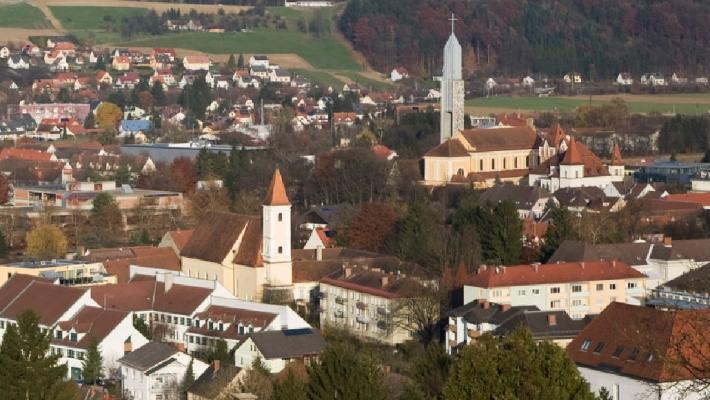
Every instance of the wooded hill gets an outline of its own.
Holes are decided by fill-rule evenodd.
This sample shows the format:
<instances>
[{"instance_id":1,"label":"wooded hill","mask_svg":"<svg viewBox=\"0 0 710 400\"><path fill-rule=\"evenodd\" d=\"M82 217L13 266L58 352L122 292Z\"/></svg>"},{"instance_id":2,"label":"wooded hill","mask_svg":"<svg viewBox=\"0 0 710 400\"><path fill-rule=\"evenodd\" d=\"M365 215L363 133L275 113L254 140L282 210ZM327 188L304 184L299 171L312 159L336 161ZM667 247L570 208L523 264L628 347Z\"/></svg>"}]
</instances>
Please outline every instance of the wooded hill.
<instances>
[{"instance_id":1,"label":"wooded hill","mask_svg":"<svg viewBox=\"0 0 710 400\"><path fill-rule=\"evenodd\" d=\"M450 16L453 11L457 17L456 33L464 49L464 65L467 72L496 73L512 76L533 73L540 73L559 78L563 74L578 70L587 78L610 79L622 71L637 74L659 72L669 75L676 72L693 76L710 70L710 30L707 26L710 16L710 1L703 0L380 0L350 0L339 22L340 29L377 69L387 71L396 66L405 66L412 72L427 75L440 73L443 46L450 32Z\"/></svg>"}]
</instances>

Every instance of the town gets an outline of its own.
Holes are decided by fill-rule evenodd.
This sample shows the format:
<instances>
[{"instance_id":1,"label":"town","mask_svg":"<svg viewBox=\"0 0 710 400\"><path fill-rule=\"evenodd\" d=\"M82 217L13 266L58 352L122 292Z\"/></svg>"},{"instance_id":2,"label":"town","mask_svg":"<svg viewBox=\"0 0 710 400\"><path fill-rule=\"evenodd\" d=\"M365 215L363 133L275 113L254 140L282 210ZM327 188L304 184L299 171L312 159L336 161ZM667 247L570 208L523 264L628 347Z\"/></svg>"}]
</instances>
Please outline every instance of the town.
<instances>
[{"instance_id":1,"label":"town","mask_svg":"<svg viewBox=\"0 0 710 400\"><path fill-rule=\"evenodd\" d=\"M447 5L422 10L419 18L440 26L435 57L420 48L428 68L404 55L378 60L388 43L371 24L371 0L270 2L226 1L221 6L144 2L116 0L116 16L104 15L100 30L32 35L25 40L0 38L0 396L9 399L194 400L377 399L709 399L710 395L710 92L706 70L652 64L615 71L577 66L555 75L541 65L519 74L515 67L489 67L507 56L469 38L470 13ZM164 46L160 38L239 38L262 33L296 34L310 45L331 40L358 60L352 70L295 50L290 54L251 43L248 51L212 52L215 44ZM9 11L46 15L34 31L66 29L91 8L32 1L0 6L0 34Z\"/></svg>"}]
</instances>

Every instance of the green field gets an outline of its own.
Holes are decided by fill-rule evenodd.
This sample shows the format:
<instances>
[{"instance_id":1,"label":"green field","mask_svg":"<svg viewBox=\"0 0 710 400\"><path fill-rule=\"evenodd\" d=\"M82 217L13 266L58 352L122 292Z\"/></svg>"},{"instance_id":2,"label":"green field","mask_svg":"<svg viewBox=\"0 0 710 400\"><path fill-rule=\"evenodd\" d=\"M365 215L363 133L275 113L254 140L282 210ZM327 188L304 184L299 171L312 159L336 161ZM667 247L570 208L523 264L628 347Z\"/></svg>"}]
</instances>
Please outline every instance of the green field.
<instances>
[{"instance_id":1,"label":"green field","mask_svg":"<svg viewBox=\"0 0 710 400\"><path fill-rule=\"evenodd\" d=\"M54 15L62 24L65 29L76 31L105 30L103 29L112 22L118 23L123 18L138 15L144 15L148 13L148 9L124 7L62 6L50 6L49 8Z\"/></svg>"},{"instance_id":2,"label":"green field","mask_svg":"<svg viewBox=\"0 0 710 400\"><path fill-rule=\"evenodd\" d=\"M47 20L41 10L37 8L24 3L18 3L20 4L4 5L0 5L0 27L17 28L28 28L32 29L51 28L51 24Z\"/></svg>"},{"instance_id":3,"label":"green field","mask_svg":"<svg viewBox=\"0 0 710 400\"><path fill-rule=\"evenodd\" d=\"M341 90L345 82L341 81L332 75L326 72L321 71L307 70L297 69L292 71L296 72L295 73L325 88L329 86L338 91Z\"/></svg>"},{"instance_id":4,"label":"green field","mask_svg":"<svg viewBox=\"0 0 710 400\"><path fill-rule=\"evenodd\" d=\"M294 53L300 56L316 68L337 70L356 71L361 69L360 65L354 60L349 50L334 38L317 39L301 33L288 31L255 31L253 32L240 32L218 33L200 32L166 35L121 43L117 46L138 47L169 47L191 49L213 54L256 53L268 54L273 53Z\"/></svg>"},{"instance_id":5,"label":"green field","mask_svg":"<svg viewBox=\"0 0 710 400\"><path fill-rule=\"evenodd\" d=\"M495 96L495 97L466 100L466 106L499 109L505 109L527 111L570 111L581 105L589 104L589 99L577 99L557 97L517 97ZM642 97L638 100L627 100L626 104L631 112L640 113L648 113L652 112L667 113L699 114L710 111L710 98L707 93L698 95L662 95L654 96L656 101L644 101ZM596 106L604 104L607 100L596 100L592 97L591 104ZM699 103L689 103L686 99L696 99ZM685 101L678 101L682 97Z\"/></svg>"},{"instance_id":6,"label":"green field","mask_svg":"<svg viewBox=\"0 0 710 400\"><path fill-rule=\"evenodd\" d=\"M343 72L342 75L346 76L351 79L358 85L363 89L387 90L392 88L392 84L388 82L379 81L368 78L356 72Z\"/></svg>"}]
</instances>

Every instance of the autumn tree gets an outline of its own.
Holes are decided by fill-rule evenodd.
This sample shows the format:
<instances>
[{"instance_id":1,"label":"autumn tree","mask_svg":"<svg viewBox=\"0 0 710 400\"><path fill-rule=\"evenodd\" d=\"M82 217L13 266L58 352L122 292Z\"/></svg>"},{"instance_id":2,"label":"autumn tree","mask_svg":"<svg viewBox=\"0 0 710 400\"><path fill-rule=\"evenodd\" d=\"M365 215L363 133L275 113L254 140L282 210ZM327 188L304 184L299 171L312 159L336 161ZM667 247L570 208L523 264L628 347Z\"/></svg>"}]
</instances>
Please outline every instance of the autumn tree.
<instances>
[{"instance_id":1,"label":"autumn tree","mask_svg":"<svg viewBox=\"0 0 710 400\"><path fill-rule=\"evenodd\" d=\"M245 393L251 393L256 395L260 399L271 399L274 389L269 370L263 362L261 358L257 357L253 362L250 369L247 372L240 385L240 390Z\"/></svg>"},{"instance_id":2,"label":"autumn tree","mask_svg":"<svg viewBox=\"0 0 710 400\"><path fill-rule=\"evenodd\" d=\"M62 258L66 253L68 242L66 236L57 226L49 224L44 224L36 227L26 234L27 254L38 259L47 259Z\"/></svg>"},{"instance_id":3,"label":"autumn tree","mask_svg":"<svg viewBox=\"0 0 710 400\"><path fill-rule=\"evenodd\" d=\"M9 189L10 191L8 179L4 173L0 173L0 205L2 205L6 204L9 200Z\"/></svg>"},{"instance_id":4,"label":"autumn tree","mask_svg":"<svg viewBox=\"0 0 710 400\"><path fill-rule=\"evenodd\" d=\"M96 121L100 129L111 131L116 131L118 124L123 117L123 112L120 107L115 104L108 102L103 102L96 108Z\"/></svg>"},{"instance_id":5,"label":"autumn tree","mask_svg":"<svg viewBox=\"0 0 710 400\"><path fill-rule=\"evenodd\" d=\"M146 110L152 109L152 108L154 104L154 100L153 96L150 91L146 90L138 92L138 105L142 108Z\"/></svg>"},{"instance_id":6,"label":"autumn tree","mask_svg":"<svg viewBox=\"0 0 710 400\"><path fill-rule=\"evenodd\" d=\"M390 237L394 231L398 216L396 212L390 205L383 203L364 203L349 227L347 232L349 245L354 248L375 252L378 252L384 248L386 242Z\"/></svg>"},{"instance_id":7,"label":"autumn tree","mask_svg":"<svg viewBox=\"0 0 710 400\"><path fill-rule=\"evenodd\" d=\"M95 197L92 203L92 208L89 220L90 225L92 226L99 242L104 246L111 246L122 237L124 227L123 216L114 197L108 193L102 192Z\"/></svg>"},{"instance_id":8,"label":"autumn tree","mask_svg":"<svg viewBox=\"0 0 710 400\"><path fill-rule=\"evenodd\" d=\"M200 221L204 215L211 211L222 211L226 212L230 210L230 199L225 189L209 183L207 186L194 192L189 198L190 211L192 218L196 221Z\"/></svg>"},{"instance_id":9,"label":"autumn tree","mask_svg":"<svg viewBox=\"0 0 710 400\"><path fill-rule=\"evenodd\" d=\"M443 400L471 400L504 398L537 400L550 399L563 399L594 400L595 396L590 390L589 385L580 374L574 363L567 355L564 349L549 341L536 342L526 328L520 328L507 336L499 339L489 334L484 335L473 345L464 347L451 368L451 372L443 391Z\"/></svg>"}]
</instances>

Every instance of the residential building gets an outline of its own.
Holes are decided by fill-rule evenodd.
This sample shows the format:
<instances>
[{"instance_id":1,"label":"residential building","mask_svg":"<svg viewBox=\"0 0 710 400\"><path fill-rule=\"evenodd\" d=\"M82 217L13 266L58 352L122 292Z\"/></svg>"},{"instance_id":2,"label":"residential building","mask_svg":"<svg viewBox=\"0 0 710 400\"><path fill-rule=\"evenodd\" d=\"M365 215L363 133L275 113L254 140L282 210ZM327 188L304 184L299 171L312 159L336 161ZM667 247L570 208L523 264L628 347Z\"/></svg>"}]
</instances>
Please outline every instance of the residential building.
<instances>
[{"instance_id":1,"label":"residential building","mask_svg":"<svg viewBox=\"0 0 710 400\"><path fill-rule=\"evenodd\" d=\"M470 277L464 286L464 305L478 299L515 306L532 305L543 311L552 310L564 310L574 319L580 319L589 314L597 314L613 301L622 301L633 304L640 304L645 294L647 277L621 261L584 261L577 263L564 263L503 266L479 266L477 272Z\"/></svg>"},{"instance_id":2,"label":"residential building","mask_svg":"<svg viewBox=\"0 0 710 400\"><path fill-rule=\"evenodd\" d=\"M232 365L224 365L218 360L214 360L204 372L196 378L195 382L187 389L187 400L233 400L232 394L239 391L239 387L248 370Z\"/></svg>"},{"instance_id":3,"label":"residential building","mask_svg":"<svg viewBox=\"0 0 710 400\"><path fill-rule=\"evenodd\" d=\"M646 304L655 308L666 309L710 309L710 264L705 264L704 266L693 269L676 278L665 283L653 289L649 298Z\"/></svg>"},{"instance_id":4,"label":"residential building","mask_svg":"<svg viewBox=\"0 0 710 400\"><path fill-rule=\"evenodd\" d=\"M114 283L125 283L130 281L130 269L131 265L135 266L155 268L166 272L171 271L178 274L181 270L181 267L179 255L175 254L174 250L168 247L136 246L131 247L111 248L105 248L89 249L78 255L81 260L94 263L100 262L108 275L115 276L116 280Z\"/></svg>"},{"instance_id":5,"label":"residential building","mask_svg":"<svg viewBox=\"0 0 710 400\"><path fill-rule=\"evenodd\" d=\"M414 327L407 327L403 320L407 320L410 302L422 294L424 285L416 279L400 273L390 273L381 269L355 266L344 266L320 280L320 327L332 326L344 329L357 336L395 346L412 338Z\"/></svg>"},{"instance_id":6,"label":"residential building","mask_svg":"<svg viewBox=\"0 0 710 400\"><path fill-rule=\"evenodd\" d=\"M393 69L390 74L390 80L394 82L396 82L400 80L408 78L409 76L407 69L402 67L398 67Z\"/></svg>"},{"instance_id":7,"label":"residential building","mask_svg":"<svg viewBox=\"0 0 710 400\"><path fill-rule=\"evenodd\" d=\"M269 60L267 56L263 55L254 55L249 58L248 64L250 68L258 65L268 69L269 65Z\"/></svg>"},{"instance_id":8,"label":"residential building","mask_svg":"<svg viewBox=\"0 0 710 400\"><path fill-rule=\"evenodd\" d=\"M7 60L7 67L14 70L28 70L30 66L30 58L26 56L22 55L11 55Z\"/></svg>"},{"instance_id":9,"label":"residential building","mask_svg":"<svg viewBox=\"0 0 710 400\"><path fill-rule=\"evenodd\" d=\"M516 209L520 218L525 219L529 218L538 219L542 216L549 202L557 203L554 197L546 190L541 187L506 184L501 184L488 189L481 193L479 200L482 204L489 203L493 205L506 201L511 202Z\"/></svg>"},{"instance_id":10,"label":"residential building","mask_svg":"<svg viewBox=\"0 0 710 400\"><path fill-rule=\"evenodd\" d=\"M194 315L192 324L185 333L186 351L191 354L203 354L215 346L216 342L221 339L226 341L229 350L233 349L250 334L267 330L277 330L281 328L281 322L276 313L264 312L226 306L210 305L207 309Z\"/></svg>"},{"instance_id":11,"label":"residential building","mask_svg":"<svg viewBox=\"0 0 710 400\"><path fill-rule=\"evenodd\" d=\"M116 283L116 276L112 276L107 273L103 265L99 262L86 262L71 260L44 260L40 261L28 261L16 262L5 264L0 264L0 286L7 282L10 278L16 274L20 274L45 278L53 281L57 281L63 285L74 286L86 286L98 284L103 284Z\"/></svg>"},{"instance_id":12,"label":"residential building","mask_svg":"<svg viewBox=\"0 0 710 400\"><path fill-rule=\"evenodd\" d=\"M277 373L283 370L287 364L293 361L298 361L307 365L317 360L320 354L326 348L326 343L317 330L310 328L257 332L248 336L235 351L234 356L236 365L241 368L250 368L256 358L260 358L271 373Z\"/></svg>"},{"instance_id":13,"label":"residential building","mask_svg":"<svg viewBox=\"0 0 710 400\"><path fill-rule=\"evenodd\" d=\"M131 68L130 60L129 57L125 56L117 56L113 58L111 65L114 70L119 71L129 71Z\"/></svg>"},{"instance_id":14,"label":"residential building","mask_svg":"<svg viewBox=\"0 0 710 400\"><path fill-rule=\"evenodd\" d=\"M608 390L613 400L630 399L696 400L707 399L710 395L710 390L706 382L710 377L705 356L708 350L707 333L710 329L710 310L678 311L665 311L615 302L610 305L581 332L567 347L567 353L576 364L581 375L590 385L592 392L598 392L603 387Z\"/></svg>"},{"instance_id":15,"label":"residential building","mask_svg":"<svg viewBox=\"0 0 710 400\"><path fill-rule=\"evenodd\" d=\"M178 398L180 384L189 365L192 364L194 376L199 376L208 368L207 364L184 353L179 352L177 348L169 344L157 342L150 342L117 360L120 366L121 386L122 392L127 394L136 400L165 400Z\"/></svg>"},{"instance_id":16,"label":"residential building","mask_svg":"<svg viewBox=\"0 0 710 400\"><path fill-rule=\"evenodd\" d=\"M185 70L191 71L195 71L200 70L209 71L211 64L210 58L206 56L196 55L190 55L184 57L182 62Z\"/></svg>"}]
</instances>

